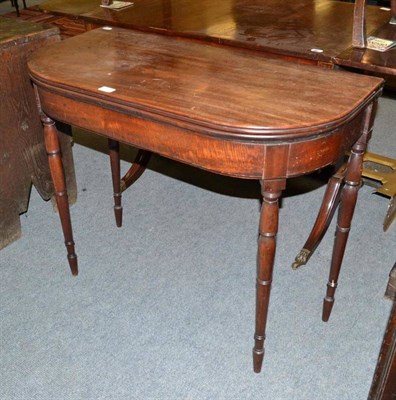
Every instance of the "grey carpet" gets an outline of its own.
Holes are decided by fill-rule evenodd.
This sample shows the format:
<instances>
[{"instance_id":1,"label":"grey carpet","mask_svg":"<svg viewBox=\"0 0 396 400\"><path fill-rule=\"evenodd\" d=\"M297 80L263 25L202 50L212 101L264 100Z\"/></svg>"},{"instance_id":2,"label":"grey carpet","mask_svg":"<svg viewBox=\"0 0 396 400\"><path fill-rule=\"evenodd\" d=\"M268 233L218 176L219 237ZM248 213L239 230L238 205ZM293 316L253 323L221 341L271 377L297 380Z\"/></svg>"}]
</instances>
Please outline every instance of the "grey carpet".
<instances>
[{"instance_id":1,"label":"grey carpet","mask_svg":"<svg viewBox=\"0 0 396 400\"><path fill-rule=\"evenodd\" d=\"M80 276L74 279L69 272L58 216L33 190L29 211L22 219L23 237L0 252L0 308L1 327L0 370L0 400L123 399L272 399L337 400L366 399L391 303L383 297L389 272L395 260L396 225L383 234L382 225L388 200L373 194L373 188L364 186L361 190L331 319L328 323L321 322L321 307L326 285L334 230L334 223L308 265L295 273L289 266L308 235L325 188L311 180L292 180L282 202L273 289L270 302L265 359L262 374L252 373L251 353L254 328L256 239L259 214L259 183L217 176L154 156L148 171L123 195L124 227L117 230L113 219L110 171L107 154L85 147L90 136L77 131L74 149L79 192L78 202L71 209L80 268ZM396 100L382 98L371 150L395 157ZM100 148L104 142L88 145Z\"/></svg>"}]
</instances>

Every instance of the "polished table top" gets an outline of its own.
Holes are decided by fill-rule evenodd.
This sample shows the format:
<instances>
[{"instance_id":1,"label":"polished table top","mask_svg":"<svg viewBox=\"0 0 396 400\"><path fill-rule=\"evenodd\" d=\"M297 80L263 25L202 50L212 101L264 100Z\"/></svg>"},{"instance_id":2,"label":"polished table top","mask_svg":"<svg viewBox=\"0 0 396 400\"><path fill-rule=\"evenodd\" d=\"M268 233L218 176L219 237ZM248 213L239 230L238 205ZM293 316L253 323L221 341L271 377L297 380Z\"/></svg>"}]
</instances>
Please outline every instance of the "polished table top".
<instances>
[{"instance_id":1,"label":"polished table top","mask_svg":"<svg viewBox=\"0 0 396 400\"><path fill-rule=\"evenodd\" d=\"M57 45L56 57L52 57L52 48L42 49L28 65L34 80L59 89L70 91L77 97L104 99L112 102L112 107L127 107L148 113L155 118L169 118L211 136L257 141L296 140L313 132L315 136L345 123L353 111L359 112L359 105L377 89L382 80L340 71L329 71L306 65L299 65L258 53L216 45L205 46L185 40L172 40L162 35L153 35L114 28L110 31L105 28L72 38ZM110 92L100 91L102 86L112 88Z\"/></svg>"},{"instance_id":2,"label":"polished table top","mask_svg":"<svg viewBox=\"0 0 396 400\"><path fill-rule=\"evenodd\" d=\"M335 58L351 47L353 12L353 4L338 1L324 0L297 0L290 2L275 0L260 1L256 0L226 0L222 1L202 0L135 0L132 7L119 11L113 11L100 7L100 0L49 0L38 6L44 11L83 19L87 23L103 25L107 24L126 28L144 30L195 38L230 45L274 53L301 59L333 63ZM390 12L374 6L367 6L367 32L372 33L381 27L389 25ZM392 63L396 64L395 56L396 50L392 50Z\"/></svg>"}]
</instances>

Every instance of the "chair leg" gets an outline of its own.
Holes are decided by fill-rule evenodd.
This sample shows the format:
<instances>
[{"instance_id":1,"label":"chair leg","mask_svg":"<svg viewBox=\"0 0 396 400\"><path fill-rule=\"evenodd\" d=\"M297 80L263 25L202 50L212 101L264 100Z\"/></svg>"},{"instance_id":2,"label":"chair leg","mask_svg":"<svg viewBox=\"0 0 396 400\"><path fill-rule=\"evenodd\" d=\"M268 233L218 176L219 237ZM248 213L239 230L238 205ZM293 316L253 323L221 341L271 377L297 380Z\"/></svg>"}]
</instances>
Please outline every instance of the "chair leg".
<instances>
[{"instance_id":1,"label":"chair leg","mask_svg":"<svg viewBox=\"0 0 396 400\"><path fill-rule=\"evenodd\" d=\"M363 162L363 158L372 129L374 115L373 108L373 104L366 109L362 135L355 145L353 146L346 170L343 189L342 189L334 244L326 295L323 302L322 320L326 322L329 318L334 304L334 297L337 286L338 279L350 229L359 190L361 183L361 178Z\"/></svg>"},{"instance_id":2,"label":"chair leg","mask_svg":"<svg viewBox=\"0 0 396 400\"><path fill-rule=\"evenodd\" d=\"M18 0L11 0L11 4L14 8L15 6L17 17L21 16L20 15L19 8Z\"/></svg>"},{"instance_id":3,"label":"chair leg","mask_svg":"<svg viewBox=\"0 0 396 400\"><path fill-rule=\"evenodd\" d=\"M77 257L75 253L73 236L67 192L65 177L61 155L60 145L57 131L53 120L43 114L40 116L44 127L44 137L51 175L55 191L55 197L59 213L67 251L67 256L72 275L78 275L78 266Z\"/></svg>"},{"instance_id":4,"label":"chair leg","mask_svg":"<svg viewBox=\"0 0 396 400\"><path fill-rule=\"evenodd\" d=\"M121 202L122 200L121 188L120 171L120 161L119 146L119 142L111 139L108 140L109 148L110 161L111 167L113 187L114 205L114 211L117 228L122 226L122 214L123 210Z\"/></svg>"},{"instance_id":5,"label":"chair leg","mask_svg":"<svg viewBox=\"0 0 396 400\"><path fill-rule=\"evenodd\" d=\"M285 180L278 180L274 181L261 181L263 201L260 217L258 246L257 267L256 292L256 326L254 338L255 340L255 345L253 349L253 362L254 372L259 373L261 370L265 351L264 346L265 334L273 270L276 245L276 236L278 228L279 201L282 191L285 187Z\"/></svg>"},{"instance_id":6,"label":"chair leg","mask_svg":"<svg viewBox=\"0 0 396 400\"><path fill-rule=\"evenodd\" d=\"M354 6L354 11L352 31L352 48L365 48L367 43L366 30L366 4L367 0L356 0Z\"/></svg>"},{"instance_id":7,"label":"chair leg","mask_svg":"<svg viewBox=\"0 0 396 400\"><path fill-rule=\"evenodd\" d=\"M25 10L27 8L26 4L26 0L23 0L23 6Z\"/></svg>"}]
</instances>

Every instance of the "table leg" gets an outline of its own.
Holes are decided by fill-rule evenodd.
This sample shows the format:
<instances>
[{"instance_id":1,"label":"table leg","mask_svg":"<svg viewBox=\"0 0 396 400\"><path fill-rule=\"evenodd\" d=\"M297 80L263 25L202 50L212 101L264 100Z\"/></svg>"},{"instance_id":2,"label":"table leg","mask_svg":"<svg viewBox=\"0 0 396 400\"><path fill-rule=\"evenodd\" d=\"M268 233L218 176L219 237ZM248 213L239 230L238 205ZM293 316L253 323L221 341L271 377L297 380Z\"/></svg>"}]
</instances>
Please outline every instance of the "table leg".
<instances>
[{"instance_id":1,"label":"table leg","mask_svg":"<svg viewBox=\"0 0 396 400\"><path fill-rule=\"evenodd\" d=\"M363 158L372 129L373 121L375 113L373 109L374 105L372 104L366 109L363 124L363 132L360 138L352 148L345 175L344 184L341 194L340 205L338 216L335 239L328 282L326 295L323 302L322 320L326 322L329 319L334 302L334 297L346 245L348 238L359 189L361 185L361 179L363 164Z\"/></svg>"},{"instance_id":2,"label":"table leg","mask_svg":"<svg viewBox=\"0 0 396 400\"><path fill-rule=\"evenodd\" d=\"M73 275L78 275L78 268L77 257L75 253L72 229L66 185L65 177L61 155L60 146L57 130L55 126L55 122L43 114L41 114L41 118L44 128L44 136L46 149L48 157L49 165L55 191L55 197L61 221L67 252L67 256L70 268Z\"/></svg>"},{"instance_id":3,"label":"table leg","mask_svg":"<svg viewBox=\"0 0 396 400\"><path fill-rule=\"evenodd\" d=\"M152 154L150 151L143 150L139 150L132 165L130 168L121 180L121 191L125 191L129 187L141 176L146 169Z\"/></svg>"},{"instance_id":4,"label":"table leg","mask_svg":"<svg viewBox=\"0 0 396 400\"><path fill-rule=\"evenodd\" d=\"M111 139L108 140L109 146L109 151L111 167L113 188L114 204L114 211L116 222L117 227L122 227L122 214L123 210L121 202L122 200L122 195L120 185L120 161L119 146L119 142Z\"/></svg>"},{"instance_id":5,"label":"table leg","mask_svg":"<svg viewBox=\"0 0 396 400\"><path fill-rule=\"evenodd\" d=\"M327 230L336 209L339 203L341 189L343 185L344 175L344 171L337 171L330 179L327 185L325 194L317 217L315 223L307 240L292 264L292 269L296 269L306 264L321 241Z\"/></svg>"},{"instance_id":6,"label":"table leg","mask_svg":"<svg viewBox=\"0 0 396 400\"><path fill-rule=\"evenodd\" d=\"M253 360L254 372L259 373L261 369L264 356L264 347L265 333L273 269L276 245L276 236L278 228L279 201L282 191L285 187L286 179L281 180L267 181L261 181L263 201L260 217L258 246L257 269L256 292L256 328L254 337L255 341L255 345L253 349Z\"/></svg>"},{"instance_id":7,"label":"table leg","mask_svg":"<svg viewBox=\"0 0 396 400\"><path fill-rule=\"evenodd\" d=\"M66 184L68 195L69 204L71 205L76 203L77 199L77 188L75 172L73 156L72 148L73 144L72 133L72 128L70 125L56 121L56 128L58 132L58 136L60 144L62 155L62 161L66 178Z\"/></svg>"}]
</instances>

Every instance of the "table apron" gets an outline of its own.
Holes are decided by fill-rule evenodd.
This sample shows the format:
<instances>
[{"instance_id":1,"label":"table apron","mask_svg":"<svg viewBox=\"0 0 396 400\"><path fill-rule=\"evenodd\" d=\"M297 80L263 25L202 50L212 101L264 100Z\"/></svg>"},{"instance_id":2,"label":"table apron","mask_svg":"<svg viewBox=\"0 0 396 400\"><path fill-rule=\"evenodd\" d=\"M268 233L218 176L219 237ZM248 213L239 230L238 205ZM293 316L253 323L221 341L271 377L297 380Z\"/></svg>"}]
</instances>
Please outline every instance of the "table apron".
<instances>
[{"instance_id":1,"label":"table apron","mask_svg":"<svg viewBox=\"0 0 396 400\"><path fill-rule=\"evenodd\" d=\"M42 111L51 118L88 130L128 145L153 152L169 158L213 172L224 175L247 179L275 179L292 177L308 173L336 162L348 151L361 135L362 123L364 109L350 121L342 126L324 133L323 129L309 140L281 140L283 141L242 139L232 140L228 138L205 135L194 131L133 114L129 114L104 108L99 99L97 105L87 103L58 94L41 87L37 87Z\"/></svg>"}]
</instances>

